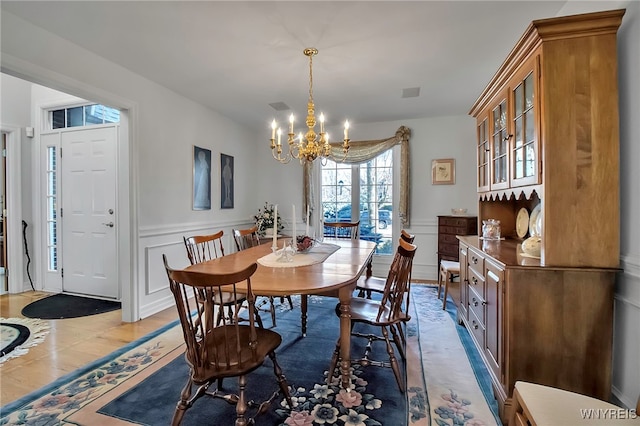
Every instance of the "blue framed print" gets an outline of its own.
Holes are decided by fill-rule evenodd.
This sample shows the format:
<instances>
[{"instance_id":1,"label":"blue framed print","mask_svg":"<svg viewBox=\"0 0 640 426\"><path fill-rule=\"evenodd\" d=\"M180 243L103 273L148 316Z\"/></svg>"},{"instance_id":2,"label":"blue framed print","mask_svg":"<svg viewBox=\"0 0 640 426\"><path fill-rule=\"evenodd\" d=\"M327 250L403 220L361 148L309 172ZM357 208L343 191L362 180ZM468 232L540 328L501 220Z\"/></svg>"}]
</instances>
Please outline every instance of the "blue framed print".
<instances>
[{"instance_id":1,"label":"blue framed print","mask_svg":"<svg viewBox=\"0 0 640 426\"><path fill-rule=\"evenodd\" d=\"M234 208L234 157L220 153L221 193L221 209L230 209Z\"/></svg>"},{"instance_id":2,"label":"blue framed print","mask_svg":"<svg viewBox=\"0 0 640 426\"><path fill-rule=\"evenodd\" d=\"M199 147L194 145L193 150L193 210L211 210L211 150Z\"/></svg>"}]
</instances>

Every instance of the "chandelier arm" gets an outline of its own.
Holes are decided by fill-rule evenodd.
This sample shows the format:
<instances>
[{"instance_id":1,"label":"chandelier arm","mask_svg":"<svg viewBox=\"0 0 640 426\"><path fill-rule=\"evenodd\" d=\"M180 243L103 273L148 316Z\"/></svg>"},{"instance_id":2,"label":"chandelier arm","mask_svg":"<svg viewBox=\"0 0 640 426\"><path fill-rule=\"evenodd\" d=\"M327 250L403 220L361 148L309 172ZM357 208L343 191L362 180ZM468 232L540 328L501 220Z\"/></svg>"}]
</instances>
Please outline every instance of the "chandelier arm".
<instances>
[{"instance_id":1,"label":"chandelier arm","mask_svg":"<svg viewBox=\"0 0 640 426\"><path fill-rule=\"evenodd\" d=\"M290 151L284 158L281 154L282 154L282 150L280 149L274 149L273 151L272 149L272 154L273 158L283 164L288 164L291 160L291 155Z\"/></svg>"}]
</instances>

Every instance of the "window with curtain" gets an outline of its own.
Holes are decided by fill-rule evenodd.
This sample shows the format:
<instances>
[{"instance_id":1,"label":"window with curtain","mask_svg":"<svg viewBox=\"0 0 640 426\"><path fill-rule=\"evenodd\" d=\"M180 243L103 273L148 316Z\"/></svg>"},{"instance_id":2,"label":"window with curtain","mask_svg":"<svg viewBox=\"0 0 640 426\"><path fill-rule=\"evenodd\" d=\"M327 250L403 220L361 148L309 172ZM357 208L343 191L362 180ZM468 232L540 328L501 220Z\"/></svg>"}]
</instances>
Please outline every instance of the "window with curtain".
<instances>
[{"instance_id":1,"label":"window with curtain","mask_svg":"<svg viewBox=\"0 0 640 426\"><path fill-rule=\"evenodd\" d=\"M393 250L392 238L393 232L393 149L388 149L370 160L359 164L347 164L328 161L322 168L321 200L323 219L326 222L360 221L359 239L372 241L377 243L376 254L392 254Z\"/></svg>"}]
</instances>

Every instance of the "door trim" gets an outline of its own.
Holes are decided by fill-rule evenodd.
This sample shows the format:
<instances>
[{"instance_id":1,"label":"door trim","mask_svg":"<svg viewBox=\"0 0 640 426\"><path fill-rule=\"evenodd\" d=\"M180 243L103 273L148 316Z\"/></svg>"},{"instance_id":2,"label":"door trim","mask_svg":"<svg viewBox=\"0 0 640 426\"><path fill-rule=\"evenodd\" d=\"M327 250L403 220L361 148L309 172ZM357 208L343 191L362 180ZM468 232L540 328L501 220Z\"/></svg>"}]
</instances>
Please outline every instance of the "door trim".
<instances>
[{"instance_id":1,"label":"door trim","mask_svg":"<svg viewBox=\"0 0 640 426\"><path fill-rule=\"evenodd\" d=\"M139 242L137 189L139 180L137 163L138 159L137 136L136 132L139 114L138 103L71 77L60 74L37 65L3 53L0 71L19 78L66 93L112 106L121 110L121 116L119 142L117 157L118 201L119 208L118 215L119 230L118 235L118 264L121 289L122 321L133 322L140 319L140 299L139 292L145 271L140 271L139 260ZM33 187L32 201L34 220L33 241L40 243L42 230L40 225L42 217L40 179L36 178ZM39 134L41 127L41 105L31 107L35 114L36 125L35 150L40 153ZM32 175L39 177L41 173L39 155L33 155L32 160ZM41 267L42 262L38 255L33 264L37 275Z\"/></svg>"},{"instance_id":2,"label":"door trim","mask_svg":"<svg viewBox=\"0 0 640 426\"><path fill-rule=\"evenodd\" d=\"M31 288L25 282L23 269L24 265L22 253L23 249L22 234L22 206L21 153L22 129L14 126L0 124L1 131L7 135L7 155L6 170L7 188L5 196L6 205L9 206L6 226L7 232L6 241L7 249L8 293L19 293Z\"/></svg>"}]
</instances>

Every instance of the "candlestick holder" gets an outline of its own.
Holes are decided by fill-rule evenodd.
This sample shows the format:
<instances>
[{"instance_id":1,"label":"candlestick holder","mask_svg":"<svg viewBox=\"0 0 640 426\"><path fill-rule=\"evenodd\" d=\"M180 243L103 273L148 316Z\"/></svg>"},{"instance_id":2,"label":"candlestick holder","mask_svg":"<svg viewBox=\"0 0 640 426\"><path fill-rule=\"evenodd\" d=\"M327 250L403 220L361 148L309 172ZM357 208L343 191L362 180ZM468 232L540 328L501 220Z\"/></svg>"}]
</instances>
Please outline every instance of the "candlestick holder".
<instances>
[{"instance_id":1,"label":"candlestick holder","mask_svg":"<svg viewBox=\"0 0 640 426\"><path fill-rule=\"evenodd\" d=\"M276 245L271 247L272 251L276 257L276 260L279 262L289 263L293 261L293 257L296 255L296 250L293 246L292 240L285 240L281 249L278 249Z\"/></svg>"}]
</instances>

